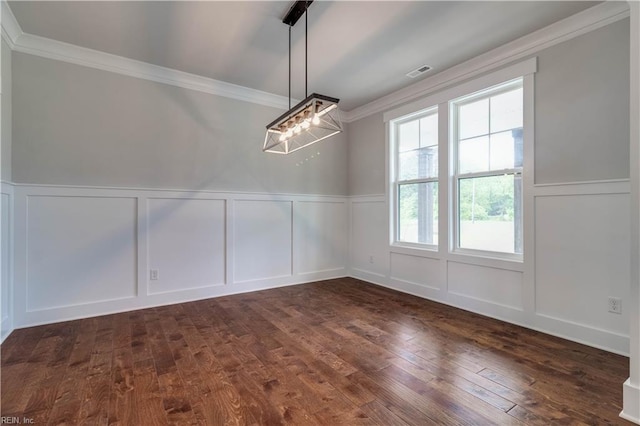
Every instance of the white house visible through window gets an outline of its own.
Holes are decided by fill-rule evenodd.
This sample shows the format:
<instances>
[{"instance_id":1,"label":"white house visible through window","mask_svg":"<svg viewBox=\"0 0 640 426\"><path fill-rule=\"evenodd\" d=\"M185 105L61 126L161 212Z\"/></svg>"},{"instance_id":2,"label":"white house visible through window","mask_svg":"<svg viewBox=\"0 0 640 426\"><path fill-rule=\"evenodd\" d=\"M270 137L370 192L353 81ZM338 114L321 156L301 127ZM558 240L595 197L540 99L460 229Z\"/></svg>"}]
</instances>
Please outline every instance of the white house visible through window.
<instances>
[{"instance_id":1,"label":"white house visible through window","mask_svg":"<svg viewBox=\"0 0 640 426\"><path fill-rule=\"evenodd\" d=\"M455 225L456 249L517 254L522 254L523 249L522 202L523 130L523 89L522 78L500 86L464 97L451 102L451 116L453 120L453 149L455 161L454 185Z\"/></svg>"},{"instance_id":2,"label":"white house visible through window","mask_svg":"<svg viewBox=\"0 0 640 426\"><path fill-rule=\"evenodd\" d=\"M436 110L431 110L394 123L395 141L396 175L397 219L396 240L401 242L438 245L438 122Z\"/></svg>"}]
</instances>

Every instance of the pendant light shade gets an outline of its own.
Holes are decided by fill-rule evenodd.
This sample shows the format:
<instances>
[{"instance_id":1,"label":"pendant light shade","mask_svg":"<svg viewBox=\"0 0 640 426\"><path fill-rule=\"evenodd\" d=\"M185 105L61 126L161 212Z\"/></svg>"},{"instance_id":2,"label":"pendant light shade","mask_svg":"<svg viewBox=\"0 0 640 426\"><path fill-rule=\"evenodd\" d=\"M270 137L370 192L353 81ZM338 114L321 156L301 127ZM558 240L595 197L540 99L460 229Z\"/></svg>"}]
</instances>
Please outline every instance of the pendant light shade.
<instances>
[{"instance_id":1,"label":"pendant light shade","mask_svg":"<svg viewBox=\"0 0 640 426\"><path fill-rule=\"evenodd\" d=\"M289 103L290 109L268 125L263 147L263 152L282 154L288 154L327 138L341 132L342 127L337 106L339 99L315 93L308 96L291 109L291 28L304 13L305 17L305 97L307 86L307 51L306 47L307 41L307 10L312 1L297 1L289 11L283 22L289 26Z\"/></svg>"},{"instance_id":2,"label":"pendant light shade","mask_svg":"<svg viewBox=\"0 0 640 426\"><path fill-rule=\"evenodd\" d=\"M339 116L339 111L337 107L338 99L314 93L298 104L267 126L267 131L264 143L263 151L273 153L288 154L334 135L342 131L342 127Z\"/></svg>"}]
</instances>

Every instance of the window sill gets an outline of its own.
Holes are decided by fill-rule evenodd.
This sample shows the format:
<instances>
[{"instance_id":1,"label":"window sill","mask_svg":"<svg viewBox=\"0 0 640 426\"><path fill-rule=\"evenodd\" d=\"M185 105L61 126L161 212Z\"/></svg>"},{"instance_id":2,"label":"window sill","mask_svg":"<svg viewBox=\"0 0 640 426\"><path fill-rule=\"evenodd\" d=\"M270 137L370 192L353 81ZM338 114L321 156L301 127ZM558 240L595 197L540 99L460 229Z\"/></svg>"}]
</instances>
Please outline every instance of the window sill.
<instances>
[{"instance_id":1,"label":"window sill","mask_svg":"<svg viewBox=\"0 0 640 426\"><path fill-rule=\"evenodd\" d=\"M508 255L503 256L498 253L469 250L461 250L459 249L449 253L447 258L451 261L456 262L475 265L520 272L524 272L524 265L523 256L519 255Z\"/></svg>"},{"instance_id":2,"label":"window sill","mask_svg":"<svg viewBox=\"0 0 640 426\"><path fill-rule=\"evenodd\" d=\"M432 258L440 258L439 253L437 245L428 245L404 243L394 243L390 245L390 253L403 254L413 256Z\"/></svg>"},{"instance_id":3,"label":"window sill","mask_svg":"<svg viewBox=\"0 0 640 426\"><path fill-rule=\"evenodd\" d=\"M408 244L394 243L390 245L389 253L439 260L464 264L505 270L517 272L524 272L524 263L522 257L515 255L512 257L502 257L498 254L490 252L462 251L458 251L446 253L439 252L437 246L416 246Z\"/></svg>"}]
</instances>

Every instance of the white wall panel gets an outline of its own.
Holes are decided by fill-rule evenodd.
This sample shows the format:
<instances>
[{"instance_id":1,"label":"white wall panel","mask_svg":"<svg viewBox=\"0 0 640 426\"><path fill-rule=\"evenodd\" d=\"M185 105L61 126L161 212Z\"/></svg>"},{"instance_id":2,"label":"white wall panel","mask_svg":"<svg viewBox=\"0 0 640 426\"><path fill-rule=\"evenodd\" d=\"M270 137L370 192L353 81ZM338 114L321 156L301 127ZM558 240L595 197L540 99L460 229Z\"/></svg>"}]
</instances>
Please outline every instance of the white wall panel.
<instances>
[{"instance_id":1,"label":"white wall panel","mask_svg":"<svg viewBox=\"0 0 640 426\"><path fill-rule=\"evenodd\" d=\"M455 262L449 262L447 270L448 274L448 290L450 293L460 295L487 302L516 309L522 309L522 272L486 267Z\"/></svg>"},{"instance_id":2,"label":"white wall panel","mask_svg":"<svg viewBox=\"0 0 640 426\"><path fill-rule=\"evenodd\" d=\"M347 219L347 198L338 196L326 196L219 192L58 186L3 185L2 192L10 191L13 206L7 210L3 198L3 231L10 227L15 234L11 273L14 284L13 327L23 327L125 311L340 277L346 275ZM158 269L158 280L150 280L150 269ZM303 266L303 273L294 268L292 255L295 251L298 269ZM7 211L14 216L7 225Z\"/></svg>"},{"instance_id":3,"label":"white wall panel","mask_svg":"<svg viewBox=\"0 0 640 426\"><path fill-rule=\"evenodd\" d=\"M412 284L430 288L435 290L439 289L443 279L440 272L440 260L418 256L408 255L396 253L391 253L390 260L390 276L391 280L397 280Z\"/></svg>"},{"instance_id":4,"label":"white wall panel","mask_svg":"<svg viewBox=\"0 0 640 426\"><path fill-rule=\"evenodd\" d=\"M629 237L630 206L628 194L594 194L557 197L537 197L535 208L536 232L536 312L564 320L625 334L628 333L629 321L625 304L628 295L630 278ZM623 298L623 315L608 313L608 296Z\"/></svg>"},{"instance_id":5,"label":"white wall panel","mask_svg":"<svg viewBox=\"0 0 640 426\"><path fill-rule=\"evenodd\" d=\"M158 271L158 280L148 280L148 292L152 294L225 284L225 201L210 199L178 199L149 199L147 227L148 231L148 262L149 270L154 269ZM147 280L150 275L147 270Z\"/></svg>"},{"instance_id":6,"label":"white wall panel","mask_svg":"<svg viewBox=\"0 0 640 426\"><path fill-rule=\"evenodd\" d=\"M351 251L351 268L360 270L378 275L386 276L389 269L388 234L388 226L386 210L386 205L384 201L367 201L353 200L351 210L351 234L352 238Z\"/></svg>"},{"instance_id":7,"label":"white wall panel","mask_svg":"<svg viewBox=\"0 0 640 426\"><path fill-rule=\"evenodd\" d=\"M26 311L39 310L133 297L136 295L136 222L137 212L135 198L40 196L30 196L27 205L27 256Z\"/></svg>"},{"instance_id":8,"label":"white wall panel","mask_svg":"<svg viewBox=\"0 0 640 426\"><path fill-rule=\"evenodd\" d=\"M346 267L347 225L346 202L317 202L305 201L294 204L294 218L296 238L296 245L293 252L297 258L299 273L309 273L344 268Z\"/></svg>"},{"instance_id":9,"label":"white wall panel","mask_svg":"<svg viewBox=\"0 0 640 426\"><path fill-rule=\"evenodd\" d=\"M1 270L0 293L0 343L12 330L12 319L11 258L11 196L9 193L1 193L1 221L0 225L1 245Z\"/></svg>"},{"instance_id":10,"label":"white wall panel","mask_svg":"<svg viewBox=\"0 0 640 426\"><path fill-rule=\"evenodd\" d=\"M241 282L287 276L292 275L292 201L251 200L237 200L234 204L233 212L234 216L233 242L234 252L234 282Z\"/></svg>"}]
</instances>

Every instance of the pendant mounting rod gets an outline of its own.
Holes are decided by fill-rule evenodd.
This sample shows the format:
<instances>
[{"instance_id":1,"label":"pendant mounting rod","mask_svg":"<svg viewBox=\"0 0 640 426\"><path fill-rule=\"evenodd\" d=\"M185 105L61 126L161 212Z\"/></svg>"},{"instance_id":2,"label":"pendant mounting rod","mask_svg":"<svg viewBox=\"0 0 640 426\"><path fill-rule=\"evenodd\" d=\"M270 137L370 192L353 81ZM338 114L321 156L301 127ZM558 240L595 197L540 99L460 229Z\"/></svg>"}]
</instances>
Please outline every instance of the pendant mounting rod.
<instances>
[{"instance_id":1,"label":"pendant mounting rod","mask_svg":"<svg viewBox=\"0 0 640 426\"><path fill-rule=\"evenodd\" d=\"M313 2L313 0L301 0L295 2L287 14L283 19L283 23L290 26L294 26L299 19L300 19L307 9Z\"/></svg>"}]
</instances>

